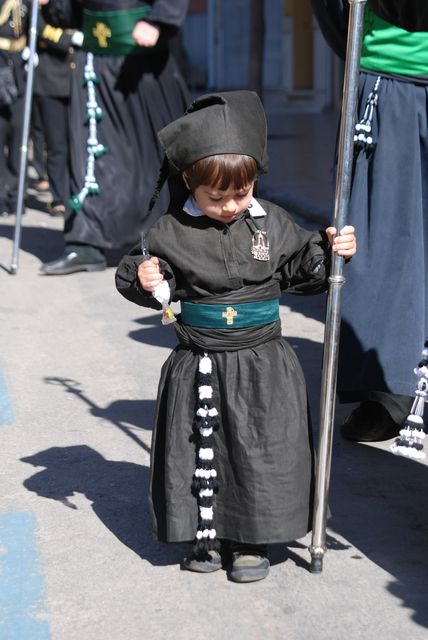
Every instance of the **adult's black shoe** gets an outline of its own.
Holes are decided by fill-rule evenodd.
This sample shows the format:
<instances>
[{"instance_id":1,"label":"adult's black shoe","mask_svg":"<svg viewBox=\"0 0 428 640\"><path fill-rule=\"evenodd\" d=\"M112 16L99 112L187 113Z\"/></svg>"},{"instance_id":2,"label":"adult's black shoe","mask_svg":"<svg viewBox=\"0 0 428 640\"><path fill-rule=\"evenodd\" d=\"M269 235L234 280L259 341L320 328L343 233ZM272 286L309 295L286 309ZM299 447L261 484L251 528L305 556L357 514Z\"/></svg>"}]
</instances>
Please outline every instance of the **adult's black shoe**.
<instances>
[{"instance_id":1,"label":"adult's black shoe","mask_svg":"<svg viewBox=\"0 0 428 640\"><path fill-rule=\"evenodd\" d=\"M54 261L42 264L40 271L43 275L65 275L83 271L92 272L105 270L107 265L105 259L97 260L88 259L88 256L80 255L77 251L72 251L65 254L60 258Z\"/></svg>"},{"instance_id":2,"label":"adult's black shoe","mask_svg":"<svg viewBox=\"0 0 428 640\"><path fill-rule=\"evenodd\" d=\"M345 439L360 442L371 442L388 440L399 435L401 426L394 421L389 413L381 403L373 401L364 401L355 409L351 413L346 419L340 428L341 434Z\"/></svg>"}]
</instances>

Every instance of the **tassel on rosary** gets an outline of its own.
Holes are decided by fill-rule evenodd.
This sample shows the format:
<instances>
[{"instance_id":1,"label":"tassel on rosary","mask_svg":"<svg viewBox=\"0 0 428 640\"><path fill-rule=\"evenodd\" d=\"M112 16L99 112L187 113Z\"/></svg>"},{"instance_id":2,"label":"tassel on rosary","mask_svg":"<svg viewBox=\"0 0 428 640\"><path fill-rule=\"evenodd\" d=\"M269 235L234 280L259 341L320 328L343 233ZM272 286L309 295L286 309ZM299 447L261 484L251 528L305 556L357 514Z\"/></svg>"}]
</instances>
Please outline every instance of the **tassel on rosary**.
<instances>
[{"instance_id":1,"label":"tassel on rosary","mask_svg":"<svg viewBox=\"0 0 428 640\"><path fill-rule=\"evenodd\" d=\"M415 398L411 410L404 423L399 435L391 446L391 451L395 454L414 459L421 460L425 459L426 455L424 451L424 440L426 436L424 429L424 408L428 393L428 341L425 341L422 353L422 358L414 372L418 377L417 387L415 393Z\"/></svg>"}]
</instances>

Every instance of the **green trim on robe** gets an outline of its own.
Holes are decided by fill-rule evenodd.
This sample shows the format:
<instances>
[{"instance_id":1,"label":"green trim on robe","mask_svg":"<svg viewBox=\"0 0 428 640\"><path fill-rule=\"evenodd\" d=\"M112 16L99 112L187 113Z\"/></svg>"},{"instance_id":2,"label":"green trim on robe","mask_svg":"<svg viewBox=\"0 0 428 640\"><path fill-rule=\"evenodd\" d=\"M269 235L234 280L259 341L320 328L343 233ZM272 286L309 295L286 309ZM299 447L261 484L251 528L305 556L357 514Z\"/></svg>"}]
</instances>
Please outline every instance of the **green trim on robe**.
<instances>
[{"instance_id":1,"label":"green trim on robe","mask_svg":"<svg viewBox=\"0 0 428 640\"><path fill-rule=\"evenodd\" d=\"M428 32L410 32L395 26L383 20L366 8L364 19L364 32L360 63L362 69L378 72L410 76L428 76Z\"/></svg>"}]
</instances>

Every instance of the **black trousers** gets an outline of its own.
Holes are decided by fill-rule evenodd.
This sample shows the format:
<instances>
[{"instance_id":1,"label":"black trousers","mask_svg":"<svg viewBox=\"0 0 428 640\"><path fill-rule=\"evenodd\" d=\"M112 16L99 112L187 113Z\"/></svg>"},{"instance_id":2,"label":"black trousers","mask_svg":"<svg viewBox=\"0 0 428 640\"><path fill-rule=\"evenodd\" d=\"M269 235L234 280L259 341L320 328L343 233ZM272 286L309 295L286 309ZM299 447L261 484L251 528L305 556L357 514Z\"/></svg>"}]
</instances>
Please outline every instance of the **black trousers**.
<instances>
[{"instance_id":1,"label":"black trousers","mask_svg":"<svg viewBox=\"0 0 428 640\"><path fill-rule=\"evenodd\" d=\"M42 119L47 151L47 170L52 196L52 204L66 204L70 196L69 171L69 135L68 114L69 98L49 96L39 96L38 100L40 105L40 110Z\"/></svg>"},{"instance_id":2,"label":"black trousers","mask_svg":"<svg viewBox=\"0 0 428 640\"><path fill-rule=\"evenodd\" d=\"M36 172L38 181L47 179L44 129L41 116L40 97L35 95L32 102L31 125L31 136L33 144L33 166Z\"/></svg>"},{"instance_id":3,"label":"black trousers","mask_svg":"<svg viewBox=\"0 0 428 640\"><path fill-rule=\"evenodd\" d=\"M0 155L0 201L1 211L16 212L17 195L20 163L20 151L22 140L22 130L24 107L24 97L20 96L12 105L0 107L0 149L4 151Z\"/></svg>"}]
</instances>

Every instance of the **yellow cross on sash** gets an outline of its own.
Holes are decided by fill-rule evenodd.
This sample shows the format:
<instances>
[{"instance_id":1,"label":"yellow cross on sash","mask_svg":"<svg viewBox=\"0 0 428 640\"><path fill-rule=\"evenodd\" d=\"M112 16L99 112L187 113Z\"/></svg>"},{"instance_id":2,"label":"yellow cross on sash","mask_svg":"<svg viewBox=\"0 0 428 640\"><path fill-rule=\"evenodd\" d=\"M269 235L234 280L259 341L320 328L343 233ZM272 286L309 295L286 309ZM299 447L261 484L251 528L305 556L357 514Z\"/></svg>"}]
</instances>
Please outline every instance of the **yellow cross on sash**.
<instances>
[{"instance_id":1,"label":"yellow cross on sash","mask_svg":"<svg viewBox=\"0 0 428 640\"><path fill-rule=\"evenodd\" d=\"M234 319L238 314L238 312L232 307L227 307L226 312L223 312L222 315L223 318L226 318L226 324L229 325L233 325Z\"/></svg>"},{"instance_id":2,"label":"yellow cross on sash","mask_svg":"<svg viewBox=\"0 0 428 640\"><path fill-rule=\"evenodd\" d=\"M107 48L108 46L107 38L111 37L112 34L111 31L106 24L101 22L97 22L95 27L92 31L93 35L98 41L99 46L102 48Z\"/></svg>"}]
</instances>

